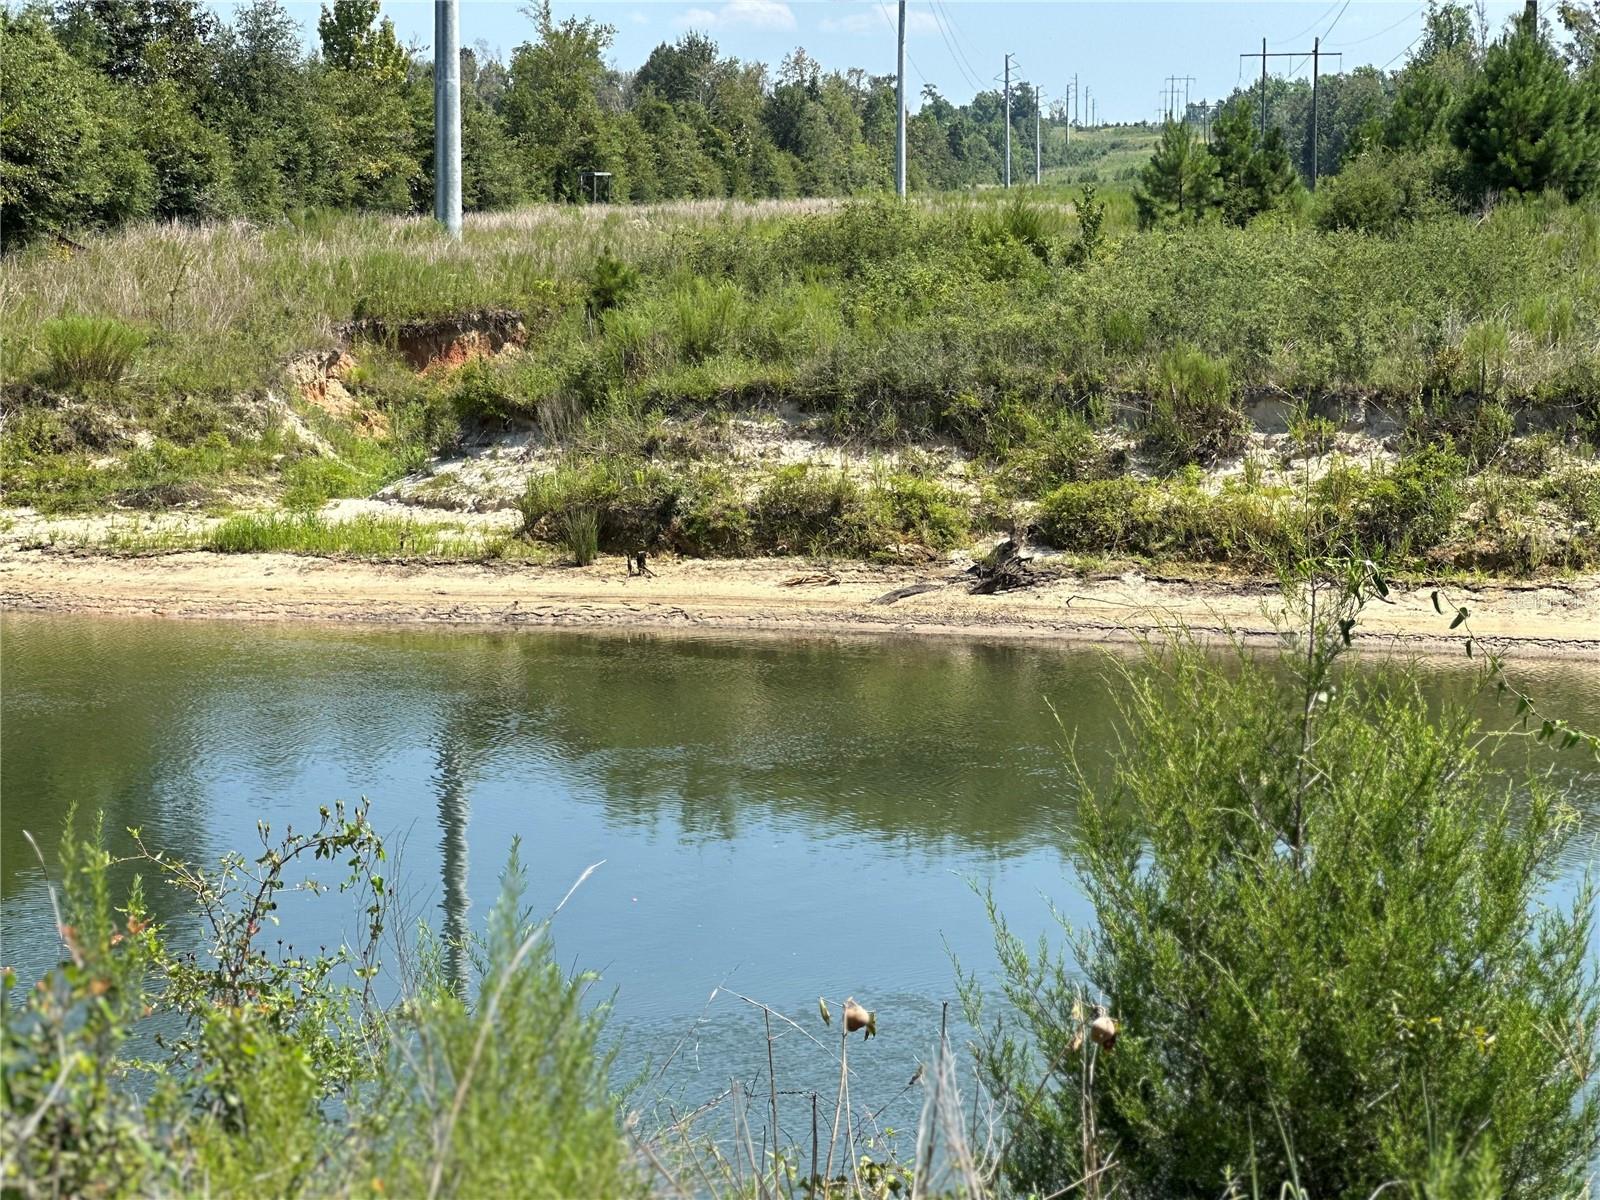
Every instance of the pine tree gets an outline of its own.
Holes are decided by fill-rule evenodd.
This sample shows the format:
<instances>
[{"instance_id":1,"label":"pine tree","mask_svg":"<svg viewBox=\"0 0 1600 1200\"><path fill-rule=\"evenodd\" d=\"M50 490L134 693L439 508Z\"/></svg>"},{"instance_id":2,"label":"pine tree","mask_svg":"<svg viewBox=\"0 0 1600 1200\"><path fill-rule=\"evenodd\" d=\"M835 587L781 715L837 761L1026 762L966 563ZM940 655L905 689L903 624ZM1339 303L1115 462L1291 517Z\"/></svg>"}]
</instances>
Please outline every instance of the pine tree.
<instances>
[{"instance_id":1,"label":"pine tree","mask_svg":"<svg viewBox=\"0 0 1600 1200\"><path fill-rule=\"evenodd\" d=\"M1554 187L1575 199L1594 181L1596 156L1600 156L1600 129L1595 128L1595 88L1589 79L1574 83L1561 60L1537 30L1526 23L1488 51L1480 78L1462 100L1451 132L1481 190L1532 195Z\"/></svg>"},{"instance_id":2,"label":"pine tree","mask_svg":"<svg viewBox=\"0 0 1600 1200\"><path fill-rule=\"evenodd\" d=\"M1257 215L1277 207L1299 184L1282 130L1277 128L1269 130L1265 139L1260 138L1253 115L1245 104L1235 103L1224 108L1213 127L1213 136L1209 151L1216 164L1219 185L1218 200L1224 219L1241 226Z\"/></svg>"},{"instance_id":3,"label":"pine tree","mask_svg":"<svg viewBox=\"0 0 1600 1200\"><path fill-rule=\"evenodd\" d=\"M1212 204L1215 190L1216 162L1200 143L1186 124L1168 120L1163 128L1161 139L1149 163L1143 168L1135 195L1140 224L1147 228L1172 220L1197 220Z\"/></svg>"}]
</instances>

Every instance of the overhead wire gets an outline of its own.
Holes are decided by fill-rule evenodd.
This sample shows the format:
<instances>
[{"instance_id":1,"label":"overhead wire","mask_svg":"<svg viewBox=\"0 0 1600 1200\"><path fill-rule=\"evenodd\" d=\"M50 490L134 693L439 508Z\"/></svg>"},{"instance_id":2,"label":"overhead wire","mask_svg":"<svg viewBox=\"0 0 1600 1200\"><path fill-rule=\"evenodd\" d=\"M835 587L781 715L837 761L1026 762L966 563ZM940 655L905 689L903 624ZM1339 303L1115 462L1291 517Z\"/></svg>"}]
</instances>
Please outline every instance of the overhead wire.
<instances>
[{"instance_id":1,"label":"overhead wire","mask_svg":"<svg viewBox=\"0 0 1600 1200\"><path fill-rule=\"evenodd\" d=\"M1385 35L1409 21L1414 19L1424 11L1425 6L1420 6L1397 21L1383 29L1359 39L1339 44L1338 49L1344 49L1362 45Z\"/></svg>"},{"instance_id":2,"label":"overhead wire","mask_svg":"<svg viewBox=\"0 0 1600 1200\"><path fill-rule=\"evenodd\" d=\"M964 32L947 5L940 0L940 9L949 25L958 52L966 66L969 79L977 86L981 87L981 76L967 56L963 47L963 42L968 40Z\"/></svg>"},{"instance_id":3,"label":"overhead wire","mask_svg":"<svg viewBox=\"0 0 1600 1200\"><path fill-rule=\"evenodd\" d=\"M1309 33L1322 23L1325 18L1339 5L1340 0L1333 0L1333 3L1310 24L1299 32L1289 37L1276 39L1280 41L1295 41Z\"/></svg>"},{"instance_id":4,"label":"overhead wire","mask_svg":"<svg viewBox=\"0 0 1600 1200\"><path fill-rule=\"evenodd\" d=\"M1387 71L1392 64L1410 52L1424 37L1426 33L1421 33L1412 42L1393 57L1378 70L1382 71Z\"/></svg>"},{"instance_id":5,"label":"overhead wire","mask_svg":"<svg viewBox=\"0 0 1600 1200\"><path fill-rule=\"evenodd\" d=\"M887 5L887 0L876 0L875 6L883 17L892 32L898 33L898 28L895 18L891 17ZM922 73L914 58L908 48L906 52L907 59L918 78L925 86L928 82L926 76Z\"/></svg>"},{"instance_id":6,"label":"overhead wire","mask_svg":"<svg viewBox=\"0 0 1600 1200\"><path fill-rule=\"evenodd\" d=\"M1350 0L1344 0L1344 5L1319 40L1326 40L1349 7ZM1314 55L1308 54L1301 59L1300 63L1289 72L1290 77L1297 76Z\"/></svg>"},{"instance_id":7,"label":"overhead wire","mask_svg":"<svg viewBox=\"0 0 1600 1200\"><path fill-rule=\"evenodd\" d=\"M981 82L967 69L947 28L948 21L940 15L944 7L940 0L933 0L935 11L934 15L935 23L946 46L950 53L952 63L965 78L967 85L971 87L975 94L982 90Z\"/></svg>"}]
</instances>

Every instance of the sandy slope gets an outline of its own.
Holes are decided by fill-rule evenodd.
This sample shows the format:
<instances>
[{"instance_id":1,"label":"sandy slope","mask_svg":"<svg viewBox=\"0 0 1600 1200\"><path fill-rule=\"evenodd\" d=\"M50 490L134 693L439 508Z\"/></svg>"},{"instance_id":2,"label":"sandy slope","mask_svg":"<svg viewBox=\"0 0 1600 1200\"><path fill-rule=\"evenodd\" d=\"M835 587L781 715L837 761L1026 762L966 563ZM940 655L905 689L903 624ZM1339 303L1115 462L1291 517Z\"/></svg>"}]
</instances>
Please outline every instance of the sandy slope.
<instances>
[{"instance_id":1,"label":"sandy slope","mask_svg":"<svg viewBox=\"0 0 1600 1200\"><path fill-rule=\"evenodd\" d=\"M504 564L371 563L275 555L243 556L185 553L129 558L56 550L9 549L0 553L0 601L6 608L175 617L680 629L903 632L1003 637L1126 638L1179 621L1198 631L1269 637L1280 601L1273 586L1160 580L1133 573L1115 577L1066 577L1033 589L994 596L968 595L965 577L950 569L807 563L799 560L657 561L655 579L629 578L616 558L582 569ZM1468 605L1477 637L1518 647L1519 651L1600 658L1600 575L1553 584L1446 589L1446 603ZM1366 616L1367 644L1401 644L1420 651L1462 653L1460 633L1451 634L1425 589L1394 593L1393 603L1372 605ZM937 589L888 603L877 602L888 592L919 582L942 583Z\"/></svg>"}]
</instances>

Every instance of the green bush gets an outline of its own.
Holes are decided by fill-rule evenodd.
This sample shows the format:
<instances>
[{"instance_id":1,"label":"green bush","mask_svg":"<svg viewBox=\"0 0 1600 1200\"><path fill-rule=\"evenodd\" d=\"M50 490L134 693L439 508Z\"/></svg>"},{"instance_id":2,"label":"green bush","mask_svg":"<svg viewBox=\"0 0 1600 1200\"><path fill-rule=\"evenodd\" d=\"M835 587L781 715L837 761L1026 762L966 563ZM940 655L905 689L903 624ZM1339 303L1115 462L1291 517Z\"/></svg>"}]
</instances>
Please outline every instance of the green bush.
<instances>
[{"instance_id":1,"label":"green bush","mask_svg":"<svg viewBox=\"0 0 1600 1200\"><path fill-rule=\"evenodd\" d=\"M832 555L863 555L879 547L880 531L875 529L865 491L843 471L798 464L778 469L759 490L752 506L757 542L763 550L783 554Z\"/></svg>"},{"instance_id":2,"label":"green bush","mask_svg":"<svg viewBox=\"0 0 1600 1200\"><path fill-rule=\"evenodd\" d=\"M1164 352L1158 360L1151 386L1153 410L1145 436L1146 444L1163 456L1169 464L1208 463L1238 447L1246 424L1242 413L1233 402L1230 370L1226 360L1214 359L1192 346L1180 346Z\"/></svg>"},{"instance_id":3,"label":"green bush","mask_svg":"<svg viewBox=\"0 0 1600 1200\"><path fill-rule=\"evenodd\" d=\"M1014 403L1003 408L998 418L1012 427L999 468L1004 486L1018 496L1037 496L1063 483L1100 479L1114 472L1113 456L1086 420L1075 413L1039 414L1029 408Z\"/></svg>"},{"instance_id":4,"label":"green bush","mask_svg":"<svg viewBox=\"0 0 1600 1200\"><path fill-rule=\"evenodd\" d=\"M1434 714L1413 678L1393 672L1356 676L1333 667L1358 600L1324 581L1316 626L1302 629L1288 658L1258 658L1242 649L1221 661L1184 640L1153 650L1123 709L1122 744L1107 777L1081 778L1073 846L1075 872L1094 914L1061 951L1023 943L998 922L1007 1013L979 1041L978 1062L1010 1135L1004 1168L1017 1194L1056 1194L1107 1162L1104 1192L1143 1198L1263 1194L1293 1182L1295 1195L1365 1199L1397 1187L1414 1196L1452 1154L1489 1186L1447 1194L1532 1199L1577 1195L1600 1144L1597 1043L1580 1032L1600 1021L1600 992L1588 954L1595 893L1584 886L1567 912L1542 908L1540 891L1580 831L1574 812L1537 779L1510 789L1485 761L1482 730L1459 709ZM1083 1035L1097 1000L1120 1028L1114 1049L1101 1049ZM981 995L967 982L969 1016L982 1026Z\"/></svg>"},{"instance_id":5,"label":"green bush","mask_svg":"<svg viewBox=\"0 0 1600 1200\"><path fill-rule=\"evenodd\" d=\"M965 542L970 534L970 518L967 503L950 489L934 481L905 474L894 474L873 490L873 499L882 504L886 521L889 527L919 544L936 549L947 549Z\"/></svg>"},{"instance_id":6,"label":"green bush","mask_svg":"<svg viewBox=\"0 0 1600 1200\"><path fill-rule=\"evenodd\" d=\"M1435 180L1439 164L1432 158L1418 153L1371 150L1345 163L1337 174L1322 180L1315 195L1316 222L1322 229L1391 235L1406 223L1444 209Z\"/></svg>"},{"instance_id":7,"label":"green bush","mask_svg":"<svg viewBox=\"0 0 1600 1200\"><path fill-rule=\"evenodd\" d=\"M1272 498L1240 489L1226 489L1214 495L1195 485L1119 479L1064 484L1041 501L1036 520L1039 537L1056 548L1088 554L1132 555L1149 558L1173 558L1224 563L1251 570L1271 570L1291 560L1296 543L1283 506Z\"/></svg>"},{"instance_id":8,"label":"green bush","mask_svg":"<svg viewBox=\"0 0 1600 1200\"><path fill-rule=\"evenodd\" d=\"M591 514L597 524L597 547L627 553L657 545L672 516L678 497L678 482L660 467L619 462L599 463L563 463L552 472L533 475L518 502L523 519L522 533L565 543L567 538L566 522L575 513Z\"/></svg>"},{"instance_id":9,"label":"green bush","mask_svg":"<svg viewBox=\"0 0 1600 1200\"><path fill-rule=\"evenodd\" d=\"M691 477L679 502L676 515L675 540L683 552L705 557L737 557L754 552L753 523L750 507L742 491L725 470L707 466Z\"/></svg>"},{"instance_id":10,"label":"green bush","mask_svg":"<svg viewBox=\"0 0 1600 1200\"><path fill-rule=\"evenodd\" d=\"M613 1053L601 1043L608 1006L592 1002L593 975L568 975L556 961L547 922L535 923L522 904L526 881L515 842L484 935L451 940L427 930L406 950L402 995L380 1007L371 984L392 903L382 874L386 855L365 810L336 806L311 830L269 841L264 855L233 853L203 870L135 839L132 860L179 900L162 899L162 912L208 932L198 948L168 944L167 921L152 918L137 880L125 904L113 907L107 848L68 832L60 848L60 902L68 953L35 987L17 988L6 971L1 1063L8 1124L38 1114L33 1133L8 1145L6 1190L19 1196L643 1196L648 1192L619 1122L609 1077ZM315 879L330 863L351 906L352 943L301 955L268 948L278 896L305 870ZM154 1020L160 1039L142 1034Z\"/></svg>"},{"instance_id":11,"label":"green bush","mask_svg":"<svg viewBox=\"0 0 1600 1200\"><path fill-rule=\"evenodd\" d=\"M1351 466L1331 471L1315 484L1312 501L1318 526L1329 543L1346 542L1369 553L1419 552L1446 540L1466 503L1460 486L1466 463L1455 452L1435 446L1427 446L1402 458L1392 469L1371 471Z\"/></svg>"},{"instance_id":12,"label":"green bush","mask_svg":"<svg viewBox=\"0 0 1600 1200\"><path fill-rule=\"evenodd\" d=\"M112 318L73 316L42 322L40 329L46 363L44 374L45 381L52 386L80 388L94 383L115 384L123 378L146 341L144 334Z\"/></svg>"},{"instance_id":13,"label":"green bush","mask_svg":"<svg viewBox=\"0 0 1600 1200\"><path fill-rule=\"evenodd\" d=\"M1144 526L1138 514L1138 508L1152 490L1152 485L1128 477L1113 480L1066 483L1041 500L1036 520L1038 534L1049 544L1058 548L1087 553L1115 553L1144 552L1147 548Z\"/></svg>"},{"instance_id":14,"label":"green bush","mask_svg":"<svg viewBox=\"0 0 1600 1200\"><path fill-rule=\"evenodd\" d=\"M599 514L593 509L578 508L561 513L558 524L562 541L572 555L576 565L582 568L592 564L598 554L600 521Z\"/></svg>"}]
</instances>

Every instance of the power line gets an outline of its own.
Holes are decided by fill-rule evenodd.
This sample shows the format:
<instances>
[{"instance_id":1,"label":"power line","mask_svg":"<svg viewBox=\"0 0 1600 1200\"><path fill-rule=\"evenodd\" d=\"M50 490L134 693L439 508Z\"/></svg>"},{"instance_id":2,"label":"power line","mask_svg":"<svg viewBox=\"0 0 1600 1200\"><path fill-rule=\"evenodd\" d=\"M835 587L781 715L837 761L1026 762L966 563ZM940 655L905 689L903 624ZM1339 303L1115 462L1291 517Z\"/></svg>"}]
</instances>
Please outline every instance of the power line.
<instances>
[{"instance_id":1,"label":"power line","mask_svg":"<svg viewBox=\"0 0 1600 1200\"><path fill-rule=\"evenodd\" d=\"M1413 20L1423 12L1425 5L1414 10L1391 25L1375 33L1354 41L1340 44L1341 49L1346 46L1352 47L1364 44L1383 36L1409 21Z\"/></svg>"},{"instance_id":2,"label":"power line","mask_svg":"<svg viewBox=\"0 0 1600 1200\"><path fill-rule=\"evenodd\" d=\"M1309 25L1300 31L1287 37L1275 39L1279 41L1294 41L1312 32L1339 4L1341 0L1334 0L1327 9L1323 12Z\"/></svg>"},{"instance_id":3,"label":"power line","mask_svg":"<svg viewBox=\"0 0 1600 1200\"><path fill-rule=\"evenodd\" d=\"M948 6L941 0L936 0L940 10L949 26L957 51L966 67L966 73L975 88L981 90L981 76L965 53L963 42L968 39Z\"/></svg>"},{"instance_id":4,"label":"power line","mask_svg":"<svg viewBox=\"0 0 1600 1200\"><path fill-rule=\"evenodd\" d=\"M1318 41L1325 41L1329 36L1350 5L1350 0L1344 0L1344 5ZM1308 55L1288 73L1291 77L1299 74L1305 67L1306 63L1310 61L1312 56Z\"/></svg>"},{"instance_id":5,"label":"power line","mask_svg":"<svg viewBox=\"0 0 1600 1200\"><path fill-rule=\"evenodd\" d=\"M1386 71L1395 62L1410 52L1425 36L1425 32L1416 37L1410 44L1397 54L1379 70Z\"/></svg>"},{"instance_id":6,"label":"power line","mask_svg":"<svg viewBox=\"0 0 1600 1200\"><path fill-rule=\"evenodd\" d=\"M965 78L966 83L972 88L975 94L983 89L981 83L967 68L958 52L958 48L947 28L948 22L939 15L943 10L942 0L934 0L934 5L937 11L935 15L935 23L946 46L950 53L952 63Z\"/></svg>"},{"instance_id":7,"label":"power line","mask_svg":"<svg viewBox=\"0 0 1600 1200\"><path fill-rule=\"evenodd\" d=\"M940 0L933 0L934 11L933 24L939 28L939 37L944 38L944 48L950 51L950 63L965 77L966 83L975 94L985 89L981 81L966 65L966 55L954 39L954 27L950 26L949 14L944 13L944 3Z\"/></svg>"}]
</instances>

